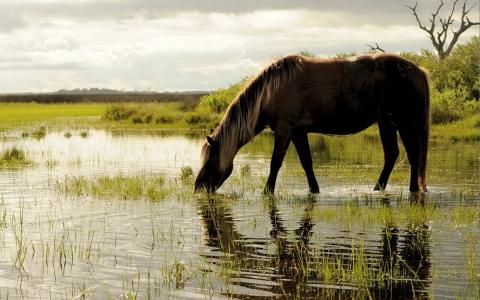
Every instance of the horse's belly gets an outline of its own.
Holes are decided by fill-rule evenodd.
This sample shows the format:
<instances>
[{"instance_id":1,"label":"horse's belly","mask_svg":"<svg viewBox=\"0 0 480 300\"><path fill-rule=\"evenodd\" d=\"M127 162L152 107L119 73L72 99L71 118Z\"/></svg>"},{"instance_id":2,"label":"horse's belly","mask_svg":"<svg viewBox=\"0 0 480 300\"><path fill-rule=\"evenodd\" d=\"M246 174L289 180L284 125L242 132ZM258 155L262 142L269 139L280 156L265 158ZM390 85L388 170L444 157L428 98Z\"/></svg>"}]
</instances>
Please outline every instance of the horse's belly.
<instances>
[{"instance_id":1,"label":"horse's belly","mask_svg":"<svg viewBox=\"0 0 480 300\"><path fill-rule=\"evenodd\" d=\"M309 124L305 124L308 131L320 133L341 135L352 134L359 132L369 127L377 121L376 113L369 112L355 113L349 114L351 113L337 114L333 115L331 114L317 113L313 112L310 119Z\"/></svg>"}]
</instances>

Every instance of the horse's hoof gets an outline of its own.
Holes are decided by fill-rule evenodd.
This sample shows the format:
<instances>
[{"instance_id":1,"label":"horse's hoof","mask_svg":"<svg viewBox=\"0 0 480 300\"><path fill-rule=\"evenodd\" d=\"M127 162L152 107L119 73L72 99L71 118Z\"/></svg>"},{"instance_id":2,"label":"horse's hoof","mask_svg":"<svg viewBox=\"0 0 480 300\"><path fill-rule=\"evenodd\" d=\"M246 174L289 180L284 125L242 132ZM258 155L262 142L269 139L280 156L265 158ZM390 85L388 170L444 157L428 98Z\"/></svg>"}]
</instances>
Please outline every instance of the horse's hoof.
<instances>
[{"instance_id":1,"label":"horse's hoof","mask_svg":"<svg viewBox=\"0 0 480 300\"><path fill-rule=\"evenodd\" d=\"M381 186L379 186L381 185L377 183L374 187L373 189L374 191L378 191L383 190Z\"/></svg>"},{"instance_id":2,"label":"horse's hoof","mask_svg":"<svg viewBox=\"0 0 480 300\"><path fill-rule=\"evenodd\" d=\"M313 187L310 188L310 193L313 194L318 194L319 192L319 187L317 186Z\"/></svg>"},{"instance_id":3,"label":"horse's hoof","mask_svg":"<svg viewBox=\"0 0 480 300\"><path fill-rule=\"evenodd\" d=\"M419 193L420 191L421 190L417 187L415 188L411 188L409 189L410 193Z\"/></svg>"}]
</instances>

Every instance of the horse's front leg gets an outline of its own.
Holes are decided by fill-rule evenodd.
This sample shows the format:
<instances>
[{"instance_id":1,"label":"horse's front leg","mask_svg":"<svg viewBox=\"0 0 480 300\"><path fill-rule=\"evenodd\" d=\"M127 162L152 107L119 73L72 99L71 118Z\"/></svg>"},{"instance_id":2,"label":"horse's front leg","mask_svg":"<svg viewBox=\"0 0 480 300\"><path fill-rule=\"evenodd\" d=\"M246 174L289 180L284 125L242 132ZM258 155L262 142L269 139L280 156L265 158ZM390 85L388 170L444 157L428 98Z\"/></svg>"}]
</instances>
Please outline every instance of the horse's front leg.
<instances>
[{"instance_id":1,"label":"horse's front leg","mask_svg":"<svg viewBox=\"0 0 480 300\"><path fill-rule=\"evenodd\" d=\"M271 162L270 168L270 172L264 191L265 194L273 194L275 189L276 180L277 178L278 172L282 164L291 139L291 131L275 131L275 139L273 152Z\"/></svg>"},{"instance_id":2,"label":"horse's front leg","mask_svg":"<svg viewBox=\"0 0 480 300\"><path fill-rule=\"evenodd\" d=\"M303 168L306 174L309 186L310 192L313 193L319 193L319 188L313 169L312 161L307 134L306 132L294 133L292 140L297 152Z\"/></svg>"}]
</instances>

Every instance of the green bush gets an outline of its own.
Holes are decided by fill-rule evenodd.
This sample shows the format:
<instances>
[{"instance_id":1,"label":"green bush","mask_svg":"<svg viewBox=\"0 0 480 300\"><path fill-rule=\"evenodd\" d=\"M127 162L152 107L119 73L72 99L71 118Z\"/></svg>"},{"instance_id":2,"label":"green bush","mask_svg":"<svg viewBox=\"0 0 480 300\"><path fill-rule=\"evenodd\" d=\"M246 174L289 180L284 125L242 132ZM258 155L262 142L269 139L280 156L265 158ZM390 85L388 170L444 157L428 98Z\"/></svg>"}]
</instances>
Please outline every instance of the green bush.
<instances>
[{"instance_id":1,"label":"green bush","mask_svg":"<svg viewBox=\"0 0 480 300\"><path fill-rule=\"evenodd\" d=\"M136 112L132 117L132 122L136 124L149 124L152 122L153 118L153 114L152 113L140 112Z\"/></svg>"},{"instance_id":2,"label":"green bush","mask_svg":"<svg viewBox=\"0 0 480 300\"><path fill-rule=\"evenodd\" d=\"M480 60L480 40L478 36L474 36L467 44L457 45L450 55L441 61L432 51L426 50L422 50L420 54L410 52L400 54L404 57L427 69L431 75L431 113L432 123L436 124L453 122L470 116L474 114L478 113L479 104L480 78L480 68L478 67Z\"/></svg>"},{"instance_id":3,"label":"green bush","mask_svg":"<svg viewBox=\"0 0 480 300\"><path fill-rule=\"evenodd\" d=\"M155 118L155 123L158 124L170 124L174 123L179 120L176 116L168 115L160 115Z\"/></svg>"},{"instance_id":4,"label":"green bush","mask_svg":"<svg viewBox=\"0 0 480 300\"><path fill-rule=\"evenodd\" d=\"M201 123L206 124L210 122L211 121L211 117L209 115L197 112L192 112L194 113L190 113L185 116L185 122L190 125L197 125Z\"/></svg>"},{"instance_id":5,"label":"green bush","mask_svg":"<svg viewBox=\"0 0 480 300\"><path fill-rule=\"evenodd\" d=\"M234 84L227 88L222 88L215 91L207 95L202 97L198 106L198 110L210 113L221 114L225 111L228 106L237 95L243 88L246 83L246 79L238 83Z\"/></svg>"},{"instance_id":6,"label":"green bush","mask_svg":"<svg viewBox=\"0 0 480 300\"><path fill-rule=\"evenodd\" d=\"M431 121L433 124L448 123L453 122L474 114L478 112L479 106L479 102L476 100L459 101L465 91L461 89L448 89L441 92L434 90L431 96Z\"/></svg>"},{"instance_id":7,"label":"green bush","mask_svg":"<svg viewBox=\"0 0 480 300\"><path fill-rule=\"evenodd\" d=\"M480 82L480 70L479 66L480 60L480 39L478 36L474 36L467 44L460 44L456 46L450 55L441 62L435 71L434 78L435 87L440 91L443 91L447 89L455 89L464 88L466 92L464 95L466 98L458 100L469 100L474 99L479 100Z\"/></svg>"},{"instance_id":8,"label":"green bush","mask_svg":"<svg viewBox=\"0 0 480 300\"><path fill-rule=\"evenodd\" d=\"M134 107L125 105L123 104L112 104L114 105L109 105L106 109L104 114L103 117L105 120L116 121L125 120L137 112L137 111Z\"/></svg>"}]
</instances>

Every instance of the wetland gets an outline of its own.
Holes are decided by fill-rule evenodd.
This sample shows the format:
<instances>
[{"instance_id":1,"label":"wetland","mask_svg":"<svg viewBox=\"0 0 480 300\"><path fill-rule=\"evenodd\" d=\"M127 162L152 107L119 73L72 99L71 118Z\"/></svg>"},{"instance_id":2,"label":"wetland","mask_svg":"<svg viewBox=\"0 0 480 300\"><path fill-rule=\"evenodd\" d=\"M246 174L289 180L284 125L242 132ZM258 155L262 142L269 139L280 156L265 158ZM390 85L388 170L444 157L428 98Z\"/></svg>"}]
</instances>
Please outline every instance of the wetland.
<instances>
[{"instance_id":1,"label":"wetland","mask_svg":"<svg viewBox=\"0 0 480 300\"><path fill-rule=\"evenodd\" d=\"M295 151L291 146L279 175L275 197L263 195L274 139L269 133L259 135L236 156L233 174L215 195L193 194L193 180L200 166L200 151L205 135L194 131L179 131L77 128L47 130L39 136L12 130L2 132L1 153L14 153L17 161L0 164L0 298L93 298L97 299L196 298L364 298L368 299L431 298L480 298L480 202L478 142L455 142L434 139L430 146L427 180L429 193L416 195L408 192L409 165L404 152L400 155L386 192L371 191L383 164L383 153L379 139L368 135L355 135L347 137L309 136L316 176L320 186L319 195L309 195L307 181ZM19 157L27 163L18 163Z\"/></svg>"}]
</instances>

